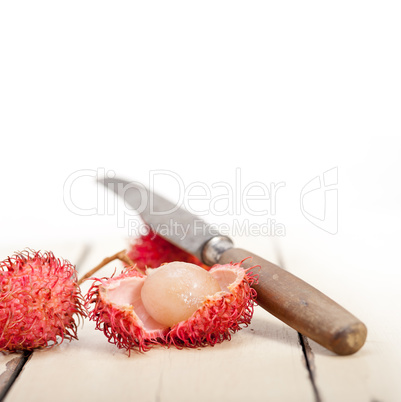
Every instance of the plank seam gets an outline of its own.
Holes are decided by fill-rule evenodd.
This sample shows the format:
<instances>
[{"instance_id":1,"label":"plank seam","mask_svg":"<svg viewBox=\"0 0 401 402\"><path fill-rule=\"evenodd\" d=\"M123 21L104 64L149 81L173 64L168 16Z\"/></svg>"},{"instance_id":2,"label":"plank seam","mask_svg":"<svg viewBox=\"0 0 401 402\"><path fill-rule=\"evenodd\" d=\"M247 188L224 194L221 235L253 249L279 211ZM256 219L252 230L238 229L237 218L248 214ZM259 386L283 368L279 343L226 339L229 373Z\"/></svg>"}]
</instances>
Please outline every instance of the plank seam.
<instances>
[{"instance_id":1,"label":"plank seam","mask_svg":"<svg viewBox=\"0 0 401 402\"><path fill-rule=\"evenodd\" d=\"M0 402L2 402L13 385L22 371L25 365L31 357L32 353L31 351L24 351L21 356L19 361L14 369L10 374L7 383L1 391L0 394ZM7 368L7 370L12 370L12 368ZM10 362L6 364L8 366Z\"/></svg>"},{"instance_id":2,"label":"plank seam","mask_svg":"<svg viewBox=\"0 0 401 402\"><path fill-rule=\"evenodd\" d=\"M314 355L308 341L308 338L301 334L302 333L296 332L298 333L299 341L303 354L306 368L308 372L309 377L312 387L315 398L315 402L322 402L322 400L318 389L316 380L315 376L316 370L314 362ZM287 270L285 266L284 259L280 248L276 240L274 243L274 248L276 252L278 264L282 269Z\"/></svg>"},{"instance_id":3,"label":"plank seam","mask_svg":"<svg viewBox=\"0 0 401 402\"><path fill-rule=\"evenodd\" d=\"M315 376L315 372L314 355L308 341L308 338L298 332L299 340L303 353L305 360L305 364L308 372L312 387L315 398L315 402L322 402L322 400L316 383Z\"/></svg>"}]
</instances>

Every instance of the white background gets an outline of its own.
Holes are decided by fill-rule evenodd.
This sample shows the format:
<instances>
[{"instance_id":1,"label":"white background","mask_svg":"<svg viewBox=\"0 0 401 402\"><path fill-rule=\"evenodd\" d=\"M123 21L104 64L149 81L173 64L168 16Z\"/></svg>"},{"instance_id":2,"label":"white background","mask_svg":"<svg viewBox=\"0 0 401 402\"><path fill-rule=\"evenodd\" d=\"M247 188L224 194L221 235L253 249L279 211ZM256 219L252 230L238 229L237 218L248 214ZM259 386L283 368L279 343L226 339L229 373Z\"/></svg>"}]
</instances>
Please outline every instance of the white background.
<instances>
[{"instance_id":1,"label":"white background","mask_svg":"<svg viewBox=\"0 0 401 402\"><path fill-rule=\"evenodd\" d=\"M0 245L3 250L20 250L26 247L48 249L62 243L58 249L79 251L87 243L94 247L88 266L115 251L114 243L125 243L129 228L118 225L116 213L83 216L72 212L65 204L65 182L81 175L71 186L70 199L82 209L101 208L105 193L98 189L93 175L108 172L149 185L151 172L164 171L155 183L156 190L175 201L195 182L205 183L217 198L219 184L228 183L236 192L231 202L244 202L240 191L252 183L285 184L277 193L275 215L257 216L242 209L232 214L217 214L211 208L204 218L217 224L243 222L262 224L269 218L285 226L285 236L274 237L260 235L236 236L237 244L279 263L336 300L366 323L369 333L367 344L355 357L339 359L323 354L313 343L318 385L324 400L400 400L399 374L401 358L399 313L401 197L400 183L401 85L401 7L397 1L292 1L163 1L14 1L0 1L0 129L1 139L0 172ZM308 182L330 170L339 174L333 187L339 203L326 203L326 218L338 220L338 233L328 233L306 219L301 211L301 191ZM115 383L115 373L136 372L116 369L107 356L102 366L97 366L102 354L92 348L92 333L88 331L88 343L71 343L76 352L62 359L63 364L82 365L82 370L69 370L69 379L82 375L95 360L97 373L107 378L100 397L124 392L125 376ZM55 400L55 395L77 395L76 381L63 381L64 388L47 387L57 375L51 354L36 355L52 364L31 365L32 378L26 369L24 381L12 391L38 396L43 400ZM301 362L295 362L292 349L273 342L262 375L271 382L262 391L286 393L291 373ZM324 187L305 197L303 207L316 216L324 216ZM157 360L148 370L159 373L161 363ZM87 353L96 353L96 358L78 360ZM270 201L255 204L258 209L271 206ZM94 390L85 383L84 394ZM181 178L181 187L170 175ZM308 380L302 366L303 384ZM207 200L195 205L204 209ZM235 179L240 171L241 187ZM285 339L281 329L275 336ZM44 367L52 367L48 378Z\"/></svg>"},{"instance_id":2,"label":"white background","mask_svg":"<svg viewBox=\"0 0 401 402\"><path fill-rule=\"evenodd\" d=\"M198 181L211 185L221 182L235 184L236 169L240 167L243 187L255 181L267 184L284 182L286 186L278 191L276 220L284 225L288 236L295 227L305 244L309 234L334 245L336 236L373 238L388 247L385 239L395 239L399 234L401 192L399 183L401 66L400 47L400 10L397 2L240 2L236 1L170 2L43 1L31 2L1 2L0 12L0 126L2 149L0 160L1 174L0 223L2 244L12 244L20 249L34 245L46 249L47 240L88 242L104 236L127 236L127 228L118 228L115 215L80 216L68 210L63 199L63 186L70 175L81 170L114 172L119 176L149 184L149 172L160 169L175 172L186 186ZM305 219L300 210L300 191L310 180L333 168L338 168L338 234L328 234ZM97 187L89 176L75 182L72 192L73 201L83 208L97 207ZM241 215L205 216L211 222L232 222L235 218L261 222L267 217L256 217L241 210ZM168 176L160 176L155 189L174 200L178 191Z\"/></svg>"}]
</instances>

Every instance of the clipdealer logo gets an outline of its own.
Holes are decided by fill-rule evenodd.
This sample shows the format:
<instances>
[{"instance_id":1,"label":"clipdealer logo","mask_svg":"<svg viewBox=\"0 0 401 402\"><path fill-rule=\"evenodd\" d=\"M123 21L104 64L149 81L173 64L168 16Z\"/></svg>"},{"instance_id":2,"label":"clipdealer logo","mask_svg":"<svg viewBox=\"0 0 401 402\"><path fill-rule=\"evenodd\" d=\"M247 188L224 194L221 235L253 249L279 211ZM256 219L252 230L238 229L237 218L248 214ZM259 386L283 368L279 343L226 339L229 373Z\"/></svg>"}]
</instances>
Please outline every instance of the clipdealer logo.
<instances>
[{"instance_id":1,"label":"clipdealer logo","mask_svg":"<svg viewBox=\"0 0 401 402\"><path fill-rule=\"evenodd\" d=\"M210 184L199 181L186 184L180 175L170 170L149 170L147 188L141 183L133 181L128 183L110 182L106 187L100 182L105 178L116 178L114 170L99 168L78 170L69 175L64 184L63 195L65 205L70 212L80 216L111 215L116 217L117 227L126 228L129 236L145 235L149 228L137 217L147 208L148 213L157 216L170 214L182 207L198 217L210 215L227 217L226 222L218 224L215 230L223 235L256 236L286 236L286 226L275 219L280 195L287 184L283 181L269 184L257 181L244 184L240 168L236 168L232 182L221 181ZM338 168L334 167L308 181L300 191L300 210L303 216L316 227L330 234L336 234L338 230ZM161 210L155 207L153 196L160 184L171 188L172 206L167 210ZM185 236L189 229L178 223L170 223L159 228L160 233L164 230L174 230L177 236ZM96 184L95 198L90 202L82 198L79 189ZM136 206L125 202L131 191L136 192L136 197L129 197L136 200ZM258 218L249 220L249 216Z\"/></svg>"},{"instance_id":2,"label":"clipdealer logo","mask_svg":"<svg viewBox=\"0 0 401 402\"><path fill-rule=\"evenodd\" d=\"M236 169L232 182L221 181L210 184L199 181L186 184L179 174L169 170L154 170L149 172L148 183L149 193L144 185L138 182L122 183L108 183L106 188L101 182L103 178L115 178L115 171L99 168L95 170L80 170L72 173L65 181L63 194L65 206L73 213L81 216L102 215L114 215L117 219L117 226L128 228L129 235L144 234L140 231L146 230L137 218L139 214L145 210L152 215L165 215L173 212L182 207L199 218L208 215L233 217L232 222L219 224L216 229L220 234L285 236L285 226L272 217L276 216L278 195L286 185L285 181L267 184L259 181L244 183L240 167ZM97 179L97 196L94 204L83 207L78 198L76 189L82 181L95 183ZM153 194L157 193L158 184L167 184L175 198L170 209L161 211L154 205ZM135 197L131 196L131 200L139 200L138 204L133 206L124 201L131 190L137 193ZM263 217L258 219L257 223L253 222L246 216ZM187 229L176 225L177 229L184 234ZM169 224L169 231L175 225Z\"/></svg>"}]
</instances>

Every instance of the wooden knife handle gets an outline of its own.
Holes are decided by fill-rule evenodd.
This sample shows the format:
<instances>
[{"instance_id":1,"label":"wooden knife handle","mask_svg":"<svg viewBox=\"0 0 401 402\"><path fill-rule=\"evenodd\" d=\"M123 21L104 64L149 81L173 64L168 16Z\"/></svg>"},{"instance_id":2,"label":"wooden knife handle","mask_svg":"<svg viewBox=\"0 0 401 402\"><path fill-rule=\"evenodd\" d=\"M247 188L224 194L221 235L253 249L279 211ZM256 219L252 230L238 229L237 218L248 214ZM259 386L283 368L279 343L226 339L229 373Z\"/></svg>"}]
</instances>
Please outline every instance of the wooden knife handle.
<instances>
[{"instance_id":1,"label":"wooden knife handle","mask_svg":"<svg viewBox=\"0 0 401 402\"><path fill-rule=\"evenodd\" d=\"M264 259L245 250L237 248L232 248L225 251L219 259L219 264L241 261L245 258L250 257L241 264L245 269L255 267L251 271L259 276L258 282L254 287L258 294L257 301L260 306L302 334L310 338L330 350L340 355L347 355L357 352L363 345L367 336L367 328L361 321L324 294L299 278Z\"/></svg>"}]
</instances>

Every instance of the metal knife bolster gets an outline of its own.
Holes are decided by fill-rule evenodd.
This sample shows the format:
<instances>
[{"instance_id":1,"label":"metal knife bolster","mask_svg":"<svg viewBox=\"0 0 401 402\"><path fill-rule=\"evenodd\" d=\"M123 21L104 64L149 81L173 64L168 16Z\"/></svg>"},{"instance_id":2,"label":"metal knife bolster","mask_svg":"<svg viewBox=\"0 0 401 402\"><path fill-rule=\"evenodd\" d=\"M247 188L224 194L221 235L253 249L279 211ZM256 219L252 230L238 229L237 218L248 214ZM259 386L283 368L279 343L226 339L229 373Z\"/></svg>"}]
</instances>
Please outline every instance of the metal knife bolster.
<instances>
[{"instance_id":1,"label":"metal knife bolster","mask_svg":"<svg viewBox=\"0 0 401 402\"><path fill-rule=\"evenodd\" d=\"M219 263L220 258L224 252L234 247L234 243L230 238L226 236L219 235L213 237L205 243L201 251L201 258L203 262L207 265L211 266L215 264Z\"/></svg>"}]
</instances>

